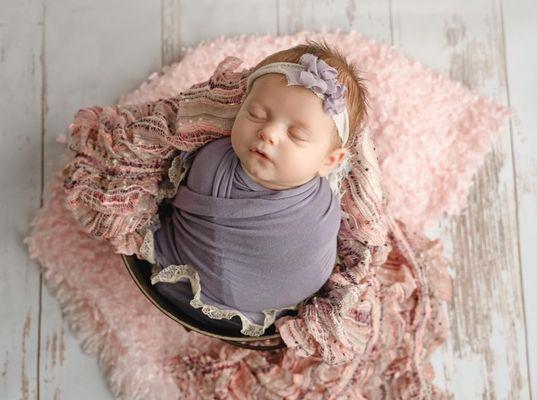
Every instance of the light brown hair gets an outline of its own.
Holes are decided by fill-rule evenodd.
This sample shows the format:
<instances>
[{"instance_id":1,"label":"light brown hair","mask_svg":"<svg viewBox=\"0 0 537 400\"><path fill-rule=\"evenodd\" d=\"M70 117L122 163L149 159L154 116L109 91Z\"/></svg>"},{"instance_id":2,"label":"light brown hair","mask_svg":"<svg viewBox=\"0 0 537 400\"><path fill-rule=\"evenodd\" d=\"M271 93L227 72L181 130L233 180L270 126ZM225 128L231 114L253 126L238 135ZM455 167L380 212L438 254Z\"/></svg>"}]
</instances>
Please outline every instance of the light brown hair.
<instances>
[{"instance_id":1,"label":"light brown hair","mask_svg":"<svg viewBox=\"0 0 537 400\"><path fill-rule=\"evenodd\" d=\"M346 144L351 143L356 132L361 129L366 116L367 100L367 93L363 81L357 68L354 64L349 63L337 48L330 47L325 41L317 42L306 38L306 43L284 50L269 55L254 67L254 71L265 65L276 62L284 62L299 63L300 57L306 53L310 53L316 56L338 71L338 81L347 87L346 99L346 104L349 117L349 137ZM342 146L341 139L334 128L333 135L332 150Z\"/></svg>"}]
</instances>

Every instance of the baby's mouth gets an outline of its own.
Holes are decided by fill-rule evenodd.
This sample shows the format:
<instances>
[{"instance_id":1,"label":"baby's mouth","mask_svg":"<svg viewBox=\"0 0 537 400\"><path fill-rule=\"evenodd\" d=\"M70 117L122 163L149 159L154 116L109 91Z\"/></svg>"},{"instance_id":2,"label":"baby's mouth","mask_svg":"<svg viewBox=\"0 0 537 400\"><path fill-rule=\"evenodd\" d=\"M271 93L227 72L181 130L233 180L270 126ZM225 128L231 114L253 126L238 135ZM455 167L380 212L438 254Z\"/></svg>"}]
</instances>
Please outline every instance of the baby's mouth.
<instances>
[{"instance_id":1,"label":"baby's mouth","mask_svg":"<svg viewBox=\"0 0 537 400\"><path fill-rule=\"evenodd\" d=\"M267 160L270 160L265 154L256 149L251 149L251 153L252 152L261 157Z\"/></svg>"}]
</instances>

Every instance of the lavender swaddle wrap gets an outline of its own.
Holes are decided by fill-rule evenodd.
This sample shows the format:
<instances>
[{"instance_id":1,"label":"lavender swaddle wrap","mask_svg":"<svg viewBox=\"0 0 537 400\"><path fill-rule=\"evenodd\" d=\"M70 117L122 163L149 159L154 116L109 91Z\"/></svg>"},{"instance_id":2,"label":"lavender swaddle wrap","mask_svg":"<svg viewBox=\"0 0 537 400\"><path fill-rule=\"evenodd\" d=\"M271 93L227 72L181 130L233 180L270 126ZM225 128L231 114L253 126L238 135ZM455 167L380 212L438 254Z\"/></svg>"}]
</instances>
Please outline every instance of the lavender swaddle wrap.
<instances>
[{"instance_id":1,"label":"lavender swaddle wrap","mask_svg":"<svg viewBox=\"0 0 537 400\"><path fill-rule=\"evenodd\" d=\"M333 194L326 178L316 177L299 187L283 190L274 190L263 187L251 179L243 169L232 147L230 136L206 144L196 155L186 178L186 185L182 182L172 202L171 212L160 215L162 225L154 233L154 255L156 263L165 268L171 265L189 264L197 271L201 288L200 299L203 304L209 304L223 310L235 310L248 319L247 325L258 325L257 334L261 333L274 321L264 310L276 309L275 317L283 314L282 310L293 307L319 290L330 276L336 260L338 231L340 226L341 212L339 201ZM182 296L191 300L193 296L188 277L174 283L175 297ZM245 320L241 318L244 329Z\"/></svg>"}]
</instances>

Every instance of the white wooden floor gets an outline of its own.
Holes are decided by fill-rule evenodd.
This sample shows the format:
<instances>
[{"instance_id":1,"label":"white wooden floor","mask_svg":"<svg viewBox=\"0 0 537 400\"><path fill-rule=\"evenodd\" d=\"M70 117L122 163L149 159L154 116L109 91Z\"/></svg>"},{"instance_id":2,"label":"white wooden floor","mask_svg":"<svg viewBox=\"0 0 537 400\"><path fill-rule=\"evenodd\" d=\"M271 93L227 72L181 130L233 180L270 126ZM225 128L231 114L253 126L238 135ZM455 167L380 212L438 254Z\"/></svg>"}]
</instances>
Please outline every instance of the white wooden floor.
<instances>
[{"instance_id":1,"label":"white wooden floor","mask_svg":"<svg viewBox=\"0 0 537 400\"><path fill-rule=\"evenodd\" d=\"M21 240L28 232L30 220L42 203L43 188L56 166L61 147L55 143L56 135L63 133L77 110L86 106L116 103L120 94L132 91L153 71L180 59L185 47L223 35L254 34L289 34L304 29L353 29L378 41L390 43L406 54L478 91L518 110L476 177L468 209L459 217L445 219L430 235L441 235L447 243L446 253L455 260L452 271L456 275L453 306L449 309L450 341L433 356L439 385L454 394L454 399L530 399L537 391L537 144L537 2L533 0L395 0L249 0L195 0L107 0L0 0L0 226L2 237L0 244L0 399L112 399L95 360L83 354L62 318L55 298L50 295L36 265L30 261Z\"/></svg>"}]
</instances>

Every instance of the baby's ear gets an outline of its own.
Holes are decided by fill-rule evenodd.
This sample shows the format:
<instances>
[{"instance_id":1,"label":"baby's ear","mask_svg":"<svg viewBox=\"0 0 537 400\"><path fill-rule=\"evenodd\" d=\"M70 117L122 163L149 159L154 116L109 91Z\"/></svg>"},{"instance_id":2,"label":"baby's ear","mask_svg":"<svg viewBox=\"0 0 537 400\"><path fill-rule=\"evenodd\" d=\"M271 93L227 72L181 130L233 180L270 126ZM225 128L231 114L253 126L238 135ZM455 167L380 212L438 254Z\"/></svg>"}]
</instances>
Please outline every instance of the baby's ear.
<instances>
[{"instance_id":1,"label":"baby's ear","mask_svg":"<svg viewBox=\"0 0 537 400\"><path fill-rule=\"evenodd\" d=\"M347 148L341 147L334 150L328 154L325 158L319 171L318 172L321 177L329 175L343 160L347 152Z\"/></svg>"}]
</instances>

